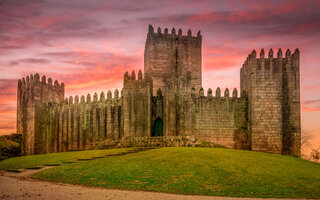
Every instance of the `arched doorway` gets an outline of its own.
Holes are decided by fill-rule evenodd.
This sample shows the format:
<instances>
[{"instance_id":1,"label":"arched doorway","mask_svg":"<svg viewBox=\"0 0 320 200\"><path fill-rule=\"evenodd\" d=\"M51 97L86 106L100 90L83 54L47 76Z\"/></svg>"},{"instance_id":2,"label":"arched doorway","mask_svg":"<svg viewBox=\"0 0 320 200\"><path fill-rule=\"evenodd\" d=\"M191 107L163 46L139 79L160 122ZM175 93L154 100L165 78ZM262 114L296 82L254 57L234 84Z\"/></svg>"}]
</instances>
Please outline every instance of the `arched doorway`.
<instances>
[{"instance_id":1,"label":"arched doorway","mask_svg":"<svg viewBox=\"0 0 320 200\"><path fill-rule=\"evenodd\" d=\"M157 118L154 122L154 129L152 137L153 136L157 137L159 136L163 136L163 122L161 118Z\"/></svg>"}]
</instances>

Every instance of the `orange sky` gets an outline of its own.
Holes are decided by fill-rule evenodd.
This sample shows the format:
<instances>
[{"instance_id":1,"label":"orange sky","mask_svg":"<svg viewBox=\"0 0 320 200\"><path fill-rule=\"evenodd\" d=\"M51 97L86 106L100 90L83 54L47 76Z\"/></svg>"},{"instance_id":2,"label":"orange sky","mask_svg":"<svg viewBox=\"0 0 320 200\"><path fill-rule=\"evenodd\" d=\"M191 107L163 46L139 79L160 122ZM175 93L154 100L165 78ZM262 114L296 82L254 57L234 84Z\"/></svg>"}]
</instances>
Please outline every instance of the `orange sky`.
<instances>
[{"instance_id":1,"label":"orange sky","mask_svg":"<svg viewBox=\"0 0 320 200\"><path fill-rule=\"evenodd\" d=\"M129 71L143 69L143 54L148 25L152 24L155 28L182 28L184 35L190 27L194 36L199 29L203 36L203 88L240 88L239 71L247 55L254 49L259 52L262 47L267 51L272 47L276 53L278 48L282 48L284 53L288 48L293 52L295 48L299 48L301 53L301 101L303 130L313 131L314 135L313 146L320 145L320 66L320 1L293 1L289 0L277 1L200 1L195 0L149 1L139 0L135 1L61 0L12 0L2 2L0 9L0 78L0 134L7 134L15 132L16 116L16 88L18 79L29 74L39 73L65 83L66 87L66 96L84 94L117 89L122 88L122 79L125 71Z\"/></svg>"}]
</instances>

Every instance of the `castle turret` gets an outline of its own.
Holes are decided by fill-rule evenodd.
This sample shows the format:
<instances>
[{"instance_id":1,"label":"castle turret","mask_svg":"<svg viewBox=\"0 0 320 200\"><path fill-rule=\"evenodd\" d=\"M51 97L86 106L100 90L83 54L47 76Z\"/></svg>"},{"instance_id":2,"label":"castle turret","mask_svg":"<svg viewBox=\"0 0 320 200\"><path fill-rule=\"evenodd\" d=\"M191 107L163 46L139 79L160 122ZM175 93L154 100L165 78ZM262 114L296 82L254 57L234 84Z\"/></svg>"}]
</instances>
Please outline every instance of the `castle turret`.
<instances>
[{"instance_id":1,"label":"castle turret","mask_svg":"<svg viewBox=\"0 0 320 200\"><path fill-rule=\"evenodd\" d=\"M282 55L282 51L280 48L277 53L277 58L274 58L272 48L268 54L268 58L264 58L264 50L262 49L260 53L260 58L256 58L256 52L254 51L250 54L241 69L241 89L246 92L248 100L248 108L249 138L252 150L263 151L289 155L300 156L300 140L301 136L300 113L300 91L299 52L298 48L292 56L288 49L284 58Z\"/></svg>"},{"instance_id":2,"label":"castle turret","mask_svg":"<svg viewBox=\"0 0 320 200\"><path fill-rule=\"evenodd\" d=\"M44 143L46 142L45 126L45 122L46 118L42 116L47 113L43 113L44 108L46 103L50 101L52 102L54 101L58 102L64 100L64 83L59 84L56 80L52 86L52 79L50 78L48 79L48 83L46 83L46 77L44 76L40 79L39 73L34 75L35 76L31 75L18 81L17 102L17 133L22 134L23 145L22 146L22 154L29 155L46 152Z\"/></svg>"},{"instance_id":3,"label":"castle turret","mask_svg":"<svg viewBox=\"0 0 320 200\"><path fill-rule=\"evenodd\" d=\"M143 76L140 70L138 74L138 79L136 79L134 71L133 71L131 76L128 75L128 72L125 73L124 78L124 86L122 92L123 104L122 109L123 117L124 129L123 129L125 137L133 137L150 136L151 132L151 109L152 87L152 82L147 75Z\"/></svg>"}]
</instances>

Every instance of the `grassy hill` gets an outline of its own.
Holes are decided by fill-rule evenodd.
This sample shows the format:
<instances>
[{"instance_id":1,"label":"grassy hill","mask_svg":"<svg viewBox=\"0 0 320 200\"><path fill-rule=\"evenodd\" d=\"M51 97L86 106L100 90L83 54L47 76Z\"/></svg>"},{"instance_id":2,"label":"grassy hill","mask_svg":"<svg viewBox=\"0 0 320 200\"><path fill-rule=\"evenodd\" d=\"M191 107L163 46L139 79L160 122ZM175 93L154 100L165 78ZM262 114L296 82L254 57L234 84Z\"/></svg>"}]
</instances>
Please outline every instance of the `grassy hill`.
<instances>
[{"instance_id":1,"label":"grassy hill","mask_svg":"<svg viewBox=\"0 0 320 200\"><path fill-rule=\"evenodd\" d=\"M44 154L17 157L13 158L5 159L7 160L0 161L0 170L15 169L23 169L37 167L47 165L51 165L62 164L65 162L77 162L78 159L90 159L94 157L97 157L109 155L125 152L131 149L122 148L120 149L114 149L98 150L76 151L56 153Z\"/></svg>"},{"instance_id":2,"label":"grassy hill","mask_svg":"<svg viewBox=\"0 0 320 200\"><path fill-rule=\"evenodd\" d=\"M33 175L33 178L42 180L92 186L97 187L153 191L186 194L229 196L250 197L277 197L300 198L320 198L320 164L307 161L298 158L258 152L236 150L217 148L192 148L174 147L172 148L163 148L126 155L109 157L88 161L62 165L57 167L42 171ZM3 170L4 161L1 161L0 166ZM41 156L51 156L49 154Z\"/></svg>"}]
</instances>

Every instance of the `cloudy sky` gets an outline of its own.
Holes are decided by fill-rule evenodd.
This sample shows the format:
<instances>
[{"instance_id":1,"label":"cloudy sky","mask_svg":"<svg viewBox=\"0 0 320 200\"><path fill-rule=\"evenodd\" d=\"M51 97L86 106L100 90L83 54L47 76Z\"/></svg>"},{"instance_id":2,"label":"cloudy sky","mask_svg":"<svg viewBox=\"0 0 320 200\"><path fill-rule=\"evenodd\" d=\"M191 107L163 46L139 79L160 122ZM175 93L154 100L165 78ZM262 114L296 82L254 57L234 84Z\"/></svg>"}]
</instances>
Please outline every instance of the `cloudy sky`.
<instances>
[{"instance_id":1,"label":"cloudy sky","mask_svg":"<svg viewBox=\"0 0 320 200\"><path fill-rule=\"evenodd\" d=\"M0 0L0 134L7 134L15 132L16 114L16 88L18 79L29 74L38 73L65 83L66 87L66 96L91 93L122 88L122 76L127 71L143 69L143 54L148 25L152 24L155 28L181 28L184 35L190 27L194 36L199 29L203 36L203 88L239 88L239 70L248 53L255 49L259 52L261 48L276 50L281 47L284 51L289 48L293 52L295 48L299 48L301 53L301 94L302 124L304 130L313 131L316 136L313 144L320 143L320 1L295 1L291 0L263 1L244 1L240 0L228 1L171 0L167 1L137 0L132 1L118 0L101 1L92 0Z\"/></svg>"}]
</instances>

